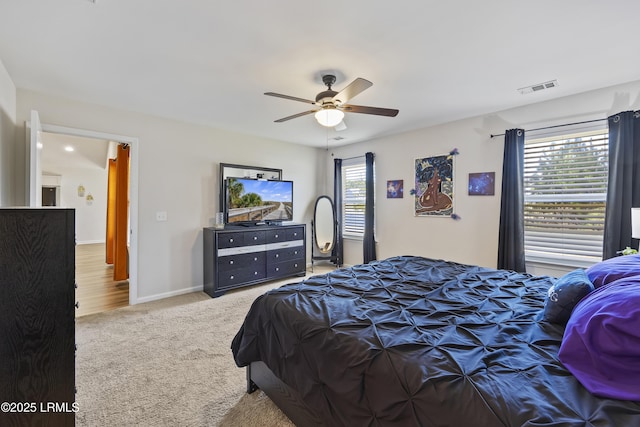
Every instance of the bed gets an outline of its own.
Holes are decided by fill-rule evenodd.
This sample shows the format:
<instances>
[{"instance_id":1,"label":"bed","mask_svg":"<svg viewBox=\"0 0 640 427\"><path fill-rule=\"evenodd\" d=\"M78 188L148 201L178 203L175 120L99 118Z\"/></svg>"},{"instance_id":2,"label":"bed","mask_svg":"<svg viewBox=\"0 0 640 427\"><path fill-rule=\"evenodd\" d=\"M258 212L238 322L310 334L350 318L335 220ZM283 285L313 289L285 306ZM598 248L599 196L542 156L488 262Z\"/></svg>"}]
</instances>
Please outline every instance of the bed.
<instances>
[{"instance_id":1,"label":"bed","mask_svg":"<svg viewBox=\"0 0 640 427\"><path fill-rule=\"evenodd\" d=\"M560 281L555 279L413 256L401 256L357 266L340 269L270 291L255 300L231 347L236 364L247 369L248 392L260 387L299 426L640 426L640 398L635 399L635 378L628 385L632 399L620 399L593 394L560 359L559 352L569 323L547 321L545 316L552 288L562 295ZM622 361L640 365L640 342L637 335L620 344L635 348ZM629 372L620 372L618 378L625 382ZM631 287L632 294L640 294L640 287ZM621 278L610 276L609 283Z\"/></svg>"}]
</instances>

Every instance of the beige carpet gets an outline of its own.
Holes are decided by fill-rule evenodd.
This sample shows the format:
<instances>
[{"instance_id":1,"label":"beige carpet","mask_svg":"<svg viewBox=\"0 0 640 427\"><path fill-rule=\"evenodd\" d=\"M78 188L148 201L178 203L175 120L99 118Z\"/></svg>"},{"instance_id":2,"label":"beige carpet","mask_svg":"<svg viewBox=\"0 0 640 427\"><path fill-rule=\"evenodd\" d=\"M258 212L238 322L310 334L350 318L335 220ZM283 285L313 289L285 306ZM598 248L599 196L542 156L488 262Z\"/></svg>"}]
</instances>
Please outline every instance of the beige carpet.
<instances>
[{"instance_id":1,"label":"beige carpet","mask_svg":"<svg viewBox=\"0 0 640 427\"><path fill-rule=\"evenodd\" d=\"M293 279L232 291L214 300L204 293L195 293L78 318L76 325L76 341L78 346L76 364L77 401L79 408L76 418L77 426L214 426L233 427L262 426L293 426L286 416L261 392L246 395L245 369L236 367L230 349L230 344L255 298L270 289L301 278ZM316 268L316 274L324 272Z\"/></svg>"}]
</instances>

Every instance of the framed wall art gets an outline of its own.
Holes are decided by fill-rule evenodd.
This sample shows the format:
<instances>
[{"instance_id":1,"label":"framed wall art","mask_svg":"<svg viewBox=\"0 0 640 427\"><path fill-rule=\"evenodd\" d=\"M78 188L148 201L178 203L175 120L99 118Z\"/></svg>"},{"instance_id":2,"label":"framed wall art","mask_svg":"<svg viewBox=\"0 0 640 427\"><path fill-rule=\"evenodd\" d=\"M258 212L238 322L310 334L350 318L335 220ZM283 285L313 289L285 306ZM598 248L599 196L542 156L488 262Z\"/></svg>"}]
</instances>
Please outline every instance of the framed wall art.
<instances>
[{"instance_id":1,"label":"framed wall art","mask_svg":"<svg viewBox=\"0 0 640 427\"><path fill-rule=\"evenodd\" d=\"M403 180L388 180L387 183L387 198L403 198Z\"/></svg>"},{"instance_id":2,"label":"framed wall art","mask_svg":"<svg viewBox=\"0 0 640 427\"><path fill-rule=\"evenodd\" d=\"M415 199L415 216L426 216L449 217L453 214L454 188L454 157L455 151L451 153L439 156L427 157L415 159L415 190L413 191Z\"/></svg>"},{"instance_id":3,"label":"framed wall art","mask_svg":"<svg viewBox=\"0 0 640 427\"><path fill-rule=\"evenodd\" d=\"M483 172L479 173L469 173L468 190L468 195L495 195L495 172Z\"/></svg>"}]
</instances>

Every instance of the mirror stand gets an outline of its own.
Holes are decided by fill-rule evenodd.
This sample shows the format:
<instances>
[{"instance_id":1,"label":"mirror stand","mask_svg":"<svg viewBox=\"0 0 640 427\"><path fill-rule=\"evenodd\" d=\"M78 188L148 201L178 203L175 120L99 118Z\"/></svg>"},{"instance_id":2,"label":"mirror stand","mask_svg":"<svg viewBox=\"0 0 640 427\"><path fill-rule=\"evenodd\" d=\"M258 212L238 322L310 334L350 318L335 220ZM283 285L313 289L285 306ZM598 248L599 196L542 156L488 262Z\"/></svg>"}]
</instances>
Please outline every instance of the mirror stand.
<instances>
[{"instance_id":1,"label":"mirror stand","mask_svg":"<svg viewBox=\"0 0 640 427\"><path fill-rule=\"evenodd\" d=\"M327 196L319 196L316 201L314 211L314 216L311 222L312 236L312 250L311 254L312 272L314 271L314 260L327 260L333 262L338 262L337 256L333 254L336 243L336 239L337 225L335 208L332 200Z\"/></svg>"}]
</instances>

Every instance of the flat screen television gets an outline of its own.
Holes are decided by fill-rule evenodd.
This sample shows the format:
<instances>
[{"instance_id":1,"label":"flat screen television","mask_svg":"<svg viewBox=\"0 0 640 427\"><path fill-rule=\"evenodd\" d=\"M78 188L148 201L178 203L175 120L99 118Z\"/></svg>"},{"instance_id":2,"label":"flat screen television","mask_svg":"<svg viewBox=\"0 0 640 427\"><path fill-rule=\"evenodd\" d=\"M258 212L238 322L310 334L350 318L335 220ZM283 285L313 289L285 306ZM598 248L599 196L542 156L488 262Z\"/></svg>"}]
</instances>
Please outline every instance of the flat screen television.
<instances>
[{"instance_id":1,"label":"flat screen television","mask_svg":"<svg viewBox=\"0 0 640 427\"><path fill-rule=\"evenodd\" d=\"M229 224L257 224L261 223L276 224L282 221L291 221L293 217L293 182L281 180L267 180L229 177L225 181L225 222Z\"/></svg>"}]
</instances>

